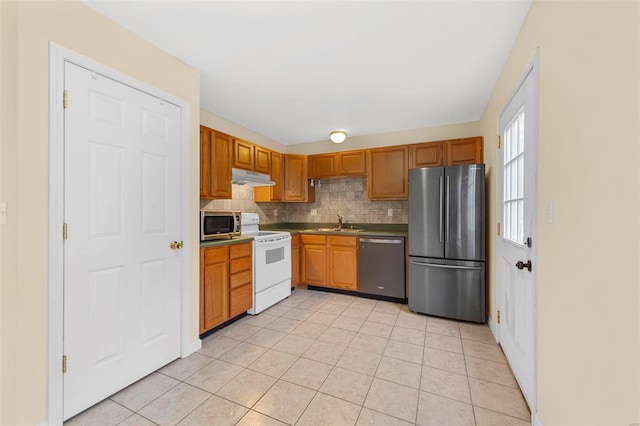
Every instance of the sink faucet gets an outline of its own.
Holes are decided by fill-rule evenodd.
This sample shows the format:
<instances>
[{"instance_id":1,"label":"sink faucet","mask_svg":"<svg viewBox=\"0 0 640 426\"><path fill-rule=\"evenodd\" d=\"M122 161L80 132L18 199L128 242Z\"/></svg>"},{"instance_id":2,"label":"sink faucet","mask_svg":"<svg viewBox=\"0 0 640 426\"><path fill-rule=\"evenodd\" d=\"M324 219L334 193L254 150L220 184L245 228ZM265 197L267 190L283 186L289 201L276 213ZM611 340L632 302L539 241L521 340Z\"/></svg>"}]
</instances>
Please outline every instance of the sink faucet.
<instances>
[{"instance_id":1,"label":"sink faucet","mask_svg":"<svg viewBox=\"0 0 640 426\"><path fill-rule=\"evenodd\" d=\"M343 227L343 216L339 215L337 215L338 219L338 229L342 229Z\"/></svg>"}]
</instances>

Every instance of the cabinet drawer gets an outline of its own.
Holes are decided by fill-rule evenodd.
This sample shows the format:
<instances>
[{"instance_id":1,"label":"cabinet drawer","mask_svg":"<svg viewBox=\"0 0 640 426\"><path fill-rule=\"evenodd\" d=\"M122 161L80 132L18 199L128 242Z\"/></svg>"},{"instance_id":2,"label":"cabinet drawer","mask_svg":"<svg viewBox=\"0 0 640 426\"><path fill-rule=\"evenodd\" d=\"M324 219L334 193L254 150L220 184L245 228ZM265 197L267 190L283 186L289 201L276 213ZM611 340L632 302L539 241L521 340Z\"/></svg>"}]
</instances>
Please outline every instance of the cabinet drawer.
<instances>
[{"instance_id":1,"label":"cabinet drawer","mask_svg":"<svg viewBox=\"0 0 640 426\"><path fill-rule=\"evenodd\" d=\"M231 290L230 293L230 317L234 317L245 312L252 307L252 285L248 284Z\"/></svg>"},{"instance_id":2,"label":"cabinet drawer","mask_svg":"<svg viewBox=\"0 0 640 426\"><path fill-rule=\"evenodd\" d=\"M302 234L301 237L303 244L316 244L325 245L326 243L326 236L324 235L320 235Z\"/></svg>"},{"instance_id":3,"label":"cabinet drawer","mask_svg":"<svg viewBox=\"0 0 640 426\"><path fill-rule=\"evenodd\" d=\"M246 256L240 258L234 259L230 261L230 274L235 274L242 271L248 270L250 271L252 267L252 260L251 256Z\"/></svg>"},{"instance_id":4,"label":"cabinet drawer","mask_svg":"<svg viewBox=\"0 0 640 426\"><path fill-rule=\"evenodd\" d=\"M227 252L228 246L223 246L221 247L212 247L204 249L204 265L210 265L216 263L223 262L227 260Z\"/></svg>"},{"instance_id":5,"label":"cabinet drawer","mask_svg":"<svg viewBox=\"0 0 640 426\"><path fill-rule=\"evenodd\" d=\"M328 241L329 245L348 246L356 246L357 244L357 237L349 236L328 236Z\"/></svg>"},{"instance_id":6,"label":"cabinet drawer","mask_svg":"<svg viewBox=\"0 0 640 426\"><path fill-rule=\"evenodd\" d=\"M235 259L239 257L251 256L252 252L252 242L247 242L249 243L235 244L230 246L230 254L229 259Z\"/></svg>"},{"instance_id":7,"label":"cabinet drawer","mask_svg":"<svg viewBox=\"0 0 640 426\"><path fill-rule=\"evenodd\" d=\"M243 285L252 283L252 270L247 270L230 276L230 288L232 289Z\"/></svg>"}]
</instances>

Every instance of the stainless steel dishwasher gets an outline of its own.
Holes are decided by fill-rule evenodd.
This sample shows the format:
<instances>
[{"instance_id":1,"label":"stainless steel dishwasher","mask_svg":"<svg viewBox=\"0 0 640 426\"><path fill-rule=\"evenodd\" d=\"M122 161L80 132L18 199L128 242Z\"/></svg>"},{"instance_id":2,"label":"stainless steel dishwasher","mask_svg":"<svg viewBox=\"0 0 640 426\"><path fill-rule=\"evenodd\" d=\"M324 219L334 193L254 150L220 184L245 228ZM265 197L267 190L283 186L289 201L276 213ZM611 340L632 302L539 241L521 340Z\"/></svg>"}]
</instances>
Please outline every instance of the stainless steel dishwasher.
<instances>
[{"instance_id":1,"label":"stainless steel dishwasher","mask_svg":"<svg viewBox=\"0 0 640 426\"><path fill-rule=\"evenodd\" d=\"M375 295L405 299L405 239L401 237L367 237L363 236L359 238L358 281L359 292Z\"/></svg>"}]
</instances>

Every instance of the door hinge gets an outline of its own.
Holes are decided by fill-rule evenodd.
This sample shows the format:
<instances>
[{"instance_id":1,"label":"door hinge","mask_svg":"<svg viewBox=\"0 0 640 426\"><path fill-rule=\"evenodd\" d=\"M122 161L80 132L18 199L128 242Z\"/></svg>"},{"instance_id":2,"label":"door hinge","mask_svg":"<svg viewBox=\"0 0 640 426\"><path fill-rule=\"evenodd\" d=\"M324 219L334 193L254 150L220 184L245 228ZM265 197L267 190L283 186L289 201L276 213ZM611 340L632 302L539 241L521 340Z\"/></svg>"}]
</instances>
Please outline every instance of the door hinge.
<instances>
[{"instance_id":1,"label":"door hinge","mask_svg":"<svg viewBox=\"0 0 640 426\"><path fill-rule=\"evenodd\" d=\"M497 322L499 325L501 320L499 319L501 318L500 314L500 310L498 310L497 313Z\"/></svg>"},{"instance_id":2,"label":"door hinge","mask_svg":"<svg viewBox=\"0 0 640 426\"><path fill-rule=\"evenodd\" d=\"M67 223L63 223L63 240L67 240L68 236L68 227Z\"/></svg>"},{"instance_id":3,"label":"door hinge","mask_svg":"<svg viewBox=\"0 0 640 426\"><path fill-rule=\"evenodd\" d=\"M62 372L65 373L67 372L67 356L65 355L63 355L62 360Z\"/></svg>"},{"instance_id":4,"label":"door hinge","mask_svg":"<svg viewBox=\"0 0 640 426\"><path fill-rule=\"evenodd\" d=\"M497 149L500 149L501 147L501 136L499 135L497 135Z\"/></svg>"},{"instance_id":5,"label":"door hinge","mask_svg":"<svg viewBox=\"0 0 640 426\"><path fill-rule=\"evenodd\" d=\"M66 108L68 107L68 94L67 90L64 90L63 93L63 107Z\"/></svg>"},{"instance_id":6,"label":"door hinge","mask_svg":"<svg viewBox=\"0 0 640 426\"><path fill-rule=\"evenodd\" d=\"M497 235L500 236L501 234L501 226L499 222L497 225Z\"/></svg>"}]
</instances>

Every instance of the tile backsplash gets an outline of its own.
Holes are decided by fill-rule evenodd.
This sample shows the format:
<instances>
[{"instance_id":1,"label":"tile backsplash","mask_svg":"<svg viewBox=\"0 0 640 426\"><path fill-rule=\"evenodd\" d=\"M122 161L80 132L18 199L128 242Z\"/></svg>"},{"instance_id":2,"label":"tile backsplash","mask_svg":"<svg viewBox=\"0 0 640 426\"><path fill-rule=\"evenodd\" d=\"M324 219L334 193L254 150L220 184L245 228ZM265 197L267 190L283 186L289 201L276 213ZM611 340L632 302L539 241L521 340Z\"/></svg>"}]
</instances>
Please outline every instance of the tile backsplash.
<instances>
[{"instance_id":1,"label":"tile backsplash","mask_svg":"<svg viewBox=\"0 0 640 426\"><path fill-rule=\"evenodd\" d=\"M230 211L255 212L259 214L261 223L265 224L283 222L298 222L337 223L337 214L344 216L344 223L381 223L404 224L408 223L408 201L373 201L367 199L367 183L364 177L315 180L316 201L308 203L257 203L253 201L253 188L239 185L233 185L232 200L201 200L200 209ZM393 215L389 216L390 208Z\"/></svg>"}]
</instances>

